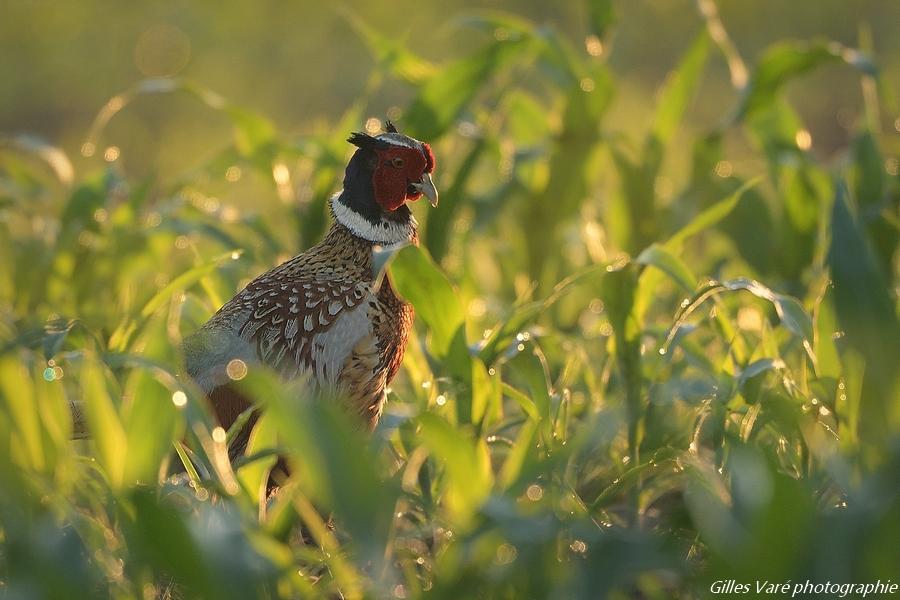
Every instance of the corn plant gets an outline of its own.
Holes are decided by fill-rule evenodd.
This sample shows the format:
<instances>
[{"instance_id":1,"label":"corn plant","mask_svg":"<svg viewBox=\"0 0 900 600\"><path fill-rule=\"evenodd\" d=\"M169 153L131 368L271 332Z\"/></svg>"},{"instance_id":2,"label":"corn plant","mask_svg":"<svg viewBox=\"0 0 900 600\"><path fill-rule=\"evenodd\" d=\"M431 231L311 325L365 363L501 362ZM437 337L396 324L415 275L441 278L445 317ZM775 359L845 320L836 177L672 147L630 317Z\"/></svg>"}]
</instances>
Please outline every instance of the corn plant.
<instances>
[{"instance_id":1,"label":"corn plant","mask_svg":"<svg viewBox=\"0 0 900 600\"><path fill-rule=\"evenodd\" d=\"M897 139L882 131L894 104L871 53L825 40L775 42L746 64L709 0L701 1L698 30L666 78L643 136L625 135L607 116L618 82L602 50L616 24L609 4L596 0L587 6L586 44L505 12L466 14L453 26L484 32L482 46L437 64L347 15L378 65L365 91L340 120L305 136L287 136L270 120L188 79L150 79L109 99L85 135L83 172L55 145L23 135L1 139L0 177L0 595L12 597L221 598L706 597L713 580L855 582L897 578L900 527L900 397L897 257L898 223ZM386 273L417 312L416 332L379 429L367 436L330 402L253 369L237 383L264 408L243 457L228 460L229 432L217 427L205 399L184 372L180 343L251 277L316 242L328 226L327 198L338 188L348 152L345 136L383 108L377 99L385 82L404 82L414 95L397 120L404 132L434 144L442 204L421 218L423 244L382 257ZM173 178L136 179L118 160L106 127L119 113L164 93L188 96L224 118L234 139L207 163ZM783 88L826 63L857 73L864 104L851 145L827 162L810 150L810 134ZM736 98L712 130L677 135L710 61L727 62ZM270 469L281 454L292 468L273 496L267 492ZM239 207L219 199L234 184L253 195L253 204ZM731 156L726 139L745 139L751 156Z\"/></svg>"}]
</instances>

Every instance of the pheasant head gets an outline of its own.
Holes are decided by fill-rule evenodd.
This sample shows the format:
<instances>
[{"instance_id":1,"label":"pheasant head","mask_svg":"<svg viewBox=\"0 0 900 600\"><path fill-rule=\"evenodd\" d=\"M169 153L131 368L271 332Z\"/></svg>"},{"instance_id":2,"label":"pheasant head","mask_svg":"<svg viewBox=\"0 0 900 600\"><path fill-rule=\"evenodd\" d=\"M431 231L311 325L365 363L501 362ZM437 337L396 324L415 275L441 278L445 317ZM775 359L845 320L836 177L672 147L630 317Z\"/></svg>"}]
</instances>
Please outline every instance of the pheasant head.
<instances>
[{"instance_id":1,"label":"pheasant head","mask_svg":"<svg viewBox=\"0 0 900 600\"><path fill-rule=\"evenodd\" d=\"M352 133L347 140L358 148L346 167L342 190L333 203L336 218L360 236L375 242L394 242L392 231L397 227L415 223L407 204L425 196L435 208L438 203L438 193L431 177L437 163L429 144L399 133L394 125L387 121L384 134L372 135L361 132Z\"/></svg>"}]
</instances>

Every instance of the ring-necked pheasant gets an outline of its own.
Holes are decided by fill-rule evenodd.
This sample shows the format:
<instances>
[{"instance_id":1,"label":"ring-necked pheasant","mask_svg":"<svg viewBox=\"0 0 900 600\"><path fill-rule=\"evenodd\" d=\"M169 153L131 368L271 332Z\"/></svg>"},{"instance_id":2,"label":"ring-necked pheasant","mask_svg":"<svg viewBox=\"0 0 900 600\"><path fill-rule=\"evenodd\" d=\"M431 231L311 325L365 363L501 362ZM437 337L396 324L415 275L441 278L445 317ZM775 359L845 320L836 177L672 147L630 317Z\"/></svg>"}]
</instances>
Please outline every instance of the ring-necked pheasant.
<instances>
[{"instance_id":1,"label":"ring-necked pheasant","mask_svg":"<svg viewBox=\"0 0 900 600\"><path fill-rule=\"evenodd\" d=\"M439 199L431 177L436 162L429 145L399 133L389 121L385 132L376 136L355 132L347 140L358 148L346 167L342 190L330 199L334 224L319 244L254 279L195 333L184 341L187 372L209 396L220 424L227 429L251 403L230 386L228 364L237 359L248 365L266 364L287 380L307 372L315 385L331 387L350 401L352 410L359 413L371 429L378 422L385 399L385 388L399 370L413 318L413 309L396 295L387 276L376 289L373 267L373 247L405 243L418 244L417 223L406 203L426 196L435 207Z\"/></svg>"}]
</instances>

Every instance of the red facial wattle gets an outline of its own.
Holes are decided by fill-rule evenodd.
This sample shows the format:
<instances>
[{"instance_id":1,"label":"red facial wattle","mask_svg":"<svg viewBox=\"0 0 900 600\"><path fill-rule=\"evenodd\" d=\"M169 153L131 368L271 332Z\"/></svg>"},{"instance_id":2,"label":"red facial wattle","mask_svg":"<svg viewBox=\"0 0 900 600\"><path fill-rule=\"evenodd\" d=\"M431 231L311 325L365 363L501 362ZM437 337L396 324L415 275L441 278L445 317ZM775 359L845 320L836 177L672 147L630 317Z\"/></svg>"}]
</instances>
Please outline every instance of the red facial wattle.
<instances>
[{"instance_id":1,"label":"red facial wattle","mask_svg":"<svg viewBox=\"0 0 900 600\"><path fill-rule=\"evenodd\" d=\"M433 152L429 144L423 142L423 153L425 157L426 163L424 172L429 174L433 172L436 165L436 160L434 156Z\"/></svg>"},{"instance_id":2,"label":"red facial wattle","mask_svg":"<svg viewBox=\"0 0 900 600\"><path fill-rule=\"evenodd\" d=\"M396 146L377 152L379 163L373 174L373 183L375 199L384 209L391 211L396 210L406 202L418 200L423 194L411 185L420 182L425 174L433 171L435 164L434 156L428 144L422 144L422 149Z\"/></svg>"}]
</instances>

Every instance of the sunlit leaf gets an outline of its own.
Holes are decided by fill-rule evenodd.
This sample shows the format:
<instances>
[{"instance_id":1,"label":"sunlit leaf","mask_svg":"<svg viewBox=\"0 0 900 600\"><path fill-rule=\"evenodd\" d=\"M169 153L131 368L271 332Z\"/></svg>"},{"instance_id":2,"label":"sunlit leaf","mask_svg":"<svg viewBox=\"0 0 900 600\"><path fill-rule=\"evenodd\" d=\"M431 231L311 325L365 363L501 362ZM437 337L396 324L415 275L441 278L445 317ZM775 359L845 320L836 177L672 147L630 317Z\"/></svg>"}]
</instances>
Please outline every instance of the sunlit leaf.
<instances>
[{"instance_id":1,"label":"sunlit leaf","mask_svg":"<svg viewBox=\"0 0 900 600\"><path fill-rule=\"evenodd\" d=\"M669 251L678 252L682 243L690 237L718 223L730 213L738 203L745 192L753 187L759 182L758 178L748 181L726 198L697 215L689 224L685 226L668 239L664 245Z\"/></svg>"},{"instance_id":2,"label":"sunlit leaf","mask_svg":"<svg viewBox=\"0 0 900 600\"><path fill-rule=\"evenodd\" d=\"M639 276L638 287L635 299L635 316L641 320L657 296L664 275L675 281L679 288L687 292L693 292L697 282L697 277L678 256L664 246L653 244L640 253L635 260L636 264L655 267L652 269L643 269Z\"/></svg>"},{"instance_id":3,"label":"sunlit leaf","mask_svg":"<svg viewBox=\"0 0 900 600\"><path fill-rule=\"evenodd\" d=\"M404 116L403 126L408 129L408 134L427 141L433 141L445 133L448 129L464 112L468 103L489 78L528 51L527 39L493 42L480 52L451 63L438 71L421 87L420 91Z\"/></svg>"},{"instance_id":4,"label":"sunlit leaf","mask_svg":"<svg viewBox=\"0 0 900 600\"><path fill-rule=\"evenodd\" d=\"M529 234L528 241L529 271L533 279L545 287L554 274L544 270L547 264L554 265L561 224L578 214L584 199L588 194L588 185L594 174L588 169L600 139L600 131L596 126L611 103L614 90L610 73L604 65L598 63L587 73L590 84L584 87L584 82L574 82L566 92L566 102L562 117L562 128L553 141L553 149L549 161L550 176L543 190L532 198L524 210L525 220L524 225Z\"/></svg>"},{"instance_id":5,"label":"sunlit leaf","mask_svg":"<svg viewBox=\"0 0 900 600\"><path fill-rule=\"evenodd\" d=\"M207 262L182 273L157 293L146 303L141 311L142 317L148 317L152 315L166 302L170 299L173 294L183 291L227 261L236 259L241 254L237 251L232 251L218 256Z\"/></svg>"},{"instance_id":6,"label":"sunlit leaf","mask_svg":"<svg viewBox=\"0 0 900 600\"><path fill-rule=\"evenodd\" d=\"M13 147L38 157L48 165L60 183L67 186L73 184L74 169L66 153L58 147L54 146L35 136L25 134L16 136L8 140L0 137L0 147L8 144Z\"/></svg>"},{"instance_id":7,"label":"sunlit leaf","mask_svg":"<svg viewBox=\"0 0 900 600\"><path fill-rule=\"evenodd\" d=\"M124 483L127 445L127 437L106 381L106 376L100 363L91 359L83 364L81 374L81 387L85 405L87 422L90 434L97 449L97 455L106 472L111 484L116 488Z\"/></svg>"},{"instance_id":8,"label":"sunlit leaf","mask_svg":"<svg viewBox=\"0 0 900 600\"><path fill-rule=\"evenodd\" d=\"M267 373L251 373L240 384L240 389L268 407L283 442L295 460L293 464L299 471L300 478L311 497L331 509L368 558L375 559L382 555L389 534L397 491L393 483L383 480L377 459L359 424L338 408L344 400L327 394L317 395L300 381L285 387Z\"/></svg>"},{"instance_id":9,"label":"sunlit leaf","mask_svg":"<svg viewBox=\"0 0 900 600\"><path fill-rule=\"evenodd\" d=\"M261 506L265 506L267 484L270 471L277 460L277 455L271 454L259 460L241 467L237 471L238 479L243 487L250 497L257 501ZM253 428L246 448L245 456L250 457L277 447L277 426L272 415L268 413L262 416Z\"/></svg>"},{"instance_id":10,"label":"sunlit leaf","mask_svg":"<svg viewBox=\"0 0 900 600\"><path fill-rule=\"evenodd\" d=\"M449 281L426 253L417 247L409 246L399 251L393 260L390 269L391 280L401 295L414 306L418 317L428 325L430 333L430 347L437 357L445 357L450 350L451 343L458 330L463 324L463 311L458 298Z\"/></svg>"},{"instance_id":11,"label":"sunlit leaf","mask_svg":"<svg viewBox=\"0 0 900 600\"><path fill-rule=\"evenodd\" d=\"M720 282L711 282L696 292L692 300L683 305L669 336L668 344L671 340L673 333L679 328L681 323L704 302L715 295L726 292L741 291L746 291L771 303L784 326L802 340L807 351L812 356L812 346L813 332L812 319L802 306L797 299L774 291L758 281L742 278Z\"/></svg>"},{"instance_id":12,"label":"sunlit leaf","mask_svg":"<svg viewBox=\"0 0 900 600\"><path fill-rule=\"evenodd\" d=\"M452 515L462 523L467 522L489 493L492 481L487 450L483 440L472 440L443 420L435 415L428 413L420 416L419 421L422 432L422 441L446 468L448 483L445 500Z\"/></svg>"},{"instance_id":13,"label":"sunlit leaf","mask_svg":"<svg viewBox=\"0 0 900 600\"><path fill-rule=\"evenodd\" d=\"M665 146L670 141L676 130L686 109L696 92L702 74L706 64L709 48L709 37L705 32L700 34L685 53L676 69L672 71L662 89L657 101L657 107L652 126L651 134L661 146Z\"/></svg>"},{"instance_id":14,"label":"sunlit leaf","mask_svg":"<svg viewBox=\"0 0 900 600\"><path fill-rule=\"evenodd\" d=\"M5 411L9 414L13 428L14 452L23 455L24 465L39 471L43 470L46 465L44 445L42 441L42 427L30 376L23 366L16 361L13 356L8 355L0 361L0 393L2 397Z\"/></svg>"},{"instance_id":15,"label":"sunlit leaf","mask_svg":"<svg viewBox=\"0 0 900 600\"><path fill-rule=\"evenodd\" d=\"M532 450L534 446L534 437L537 431L537 425L536 421L530 421L520 429L518 436L513 446L510 450L503 465L500 475L500 479L501 485L505 488L511 486L519 477L527 456Z\"/></svg>"},{"instance_id":16,"label":"sunlit leaf","mask_svg":"<svg viewBox=\"0 0 900 600\"><path fill-rule=\"evenodd\" d=\"M342 10L342 14L366 43L370 51L383 67L397 77L411 84L419 84L432 76L436 67L428 61L412 52L405 43L394 38L383 34L368 25L353 10Z\"/></svg>"},{"instance_id":17,"label":"sunlit leaf","mask_svg":"<svg viewBox=\"0 0 900 600\"><path fill-rule=\"evenodd\" d=\"M122 424L127 440L125 482L153 483L157 479L161 465L171 451L178 427L178 410L172 400L175 381L167 378L167 374L153 369L134 369L125 383L126 400L121 411ZM167 335L166 319L157 317L141 338L145 357L169 364L175 361L175 347Z\"/></svg>"},{"instance_id":18,"label":"sunlit leaf","mask_svg":"<svg viewBox=\"0 0 900 600\"><path fill-rule=\"evenodd\" d=\"M653 266L659 269L671 277L679 286L687 291L693 291L696 284L696 277L684 263L675 255L664 247L654 244L643 251L635 260L636 263L647 266Z\"/></svg>"},{"instance_id":19,"label":"sunlit leaf","mask_svg":"<svg viewBox=\"0 0 900 600\"><path fill-rule=\"evenodd\" d=\"M753 72L749 83L748 90L741 104L738 115L742 117L750 116L772 102L783 85L790 80L819 66L835 62L844 62L864 74L872 76L877 75L877 69L871 59L858 50L844 46L836 42L822 40L811 42L779 42L766 49Z\"/></svg>"}]
</instances>

